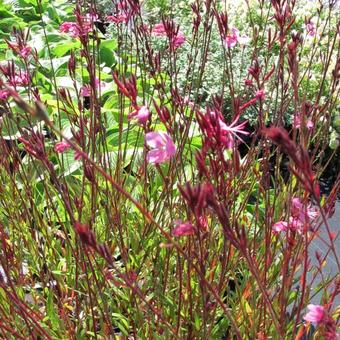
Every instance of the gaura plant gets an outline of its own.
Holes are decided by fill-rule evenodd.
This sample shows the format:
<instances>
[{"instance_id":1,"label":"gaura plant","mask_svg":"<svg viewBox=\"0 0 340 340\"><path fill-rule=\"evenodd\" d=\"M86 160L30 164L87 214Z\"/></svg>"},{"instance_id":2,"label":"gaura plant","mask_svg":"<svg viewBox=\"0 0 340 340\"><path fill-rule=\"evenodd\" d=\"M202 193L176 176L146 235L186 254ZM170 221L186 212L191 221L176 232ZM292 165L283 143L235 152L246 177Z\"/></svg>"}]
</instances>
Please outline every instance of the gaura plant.
<instances>
[{"instance_id":1,"label":"gaura plant","mask_svg":"<svg viewBox=\"0 0 340 340\"><path fill-rule=\"evenodd\" d=\"M339 185L338 176L328 191L323 190L320 180L335 158L337 150L336 109L339 104L339 26L336 16L337 2L279 0L238 1L237 6L216 0L175 1L169 2L126 0L108 2L80 1L21 0L0 2L0 170L0 330L2 338L87 339L151 338L170 339L337 339L339 278L338 231L328 222L334 212ZM314 244L322 244L316 252Z\"/></svg>"}]
</instances>

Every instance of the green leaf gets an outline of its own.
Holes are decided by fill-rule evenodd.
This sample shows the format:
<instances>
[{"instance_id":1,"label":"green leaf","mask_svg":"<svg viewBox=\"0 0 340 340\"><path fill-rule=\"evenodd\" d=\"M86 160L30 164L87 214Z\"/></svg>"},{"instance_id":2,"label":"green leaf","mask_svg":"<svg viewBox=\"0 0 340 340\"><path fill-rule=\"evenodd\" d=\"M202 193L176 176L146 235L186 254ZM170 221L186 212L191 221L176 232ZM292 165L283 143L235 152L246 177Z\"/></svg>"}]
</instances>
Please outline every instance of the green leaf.
<instances>
[{"instance_id":1,"label":"green leaf","mask_svg":"<svg viewBox=\"0 0 340 340\"><path fill-rule=\"evenodd\" d=\"M80 42L78 41L70 41L62 44L60 43L56 45L53 49L53 52L55 56L60 57L64 56L66 54L70 51L74 49L80 48Z\"/></svg>"},{"instance_id":2,"label":"green leaf","mask_svg":"<svg viewBox=\"0 0 340 340\"><path fill-rule=\"evenodd\" d=\"M113 53L114 50L117 46L117 41L115 40L105 40L107 41L103 41L100 45L99 52L100 60L106 64L106 66L111 67L116 61L116 60Z\"/></svg>"}]
</instances>

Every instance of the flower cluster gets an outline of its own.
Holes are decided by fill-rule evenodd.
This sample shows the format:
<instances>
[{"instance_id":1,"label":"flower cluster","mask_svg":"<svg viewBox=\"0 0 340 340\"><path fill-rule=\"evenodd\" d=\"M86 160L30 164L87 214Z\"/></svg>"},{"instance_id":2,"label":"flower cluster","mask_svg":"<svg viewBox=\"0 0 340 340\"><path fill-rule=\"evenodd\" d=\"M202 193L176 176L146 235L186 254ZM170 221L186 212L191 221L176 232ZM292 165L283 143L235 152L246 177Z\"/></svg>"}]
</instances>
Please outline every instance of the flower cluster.
<instances>
[{"instance_id":1,"label":"flower cluster","mask_svg":"<svg viewBox=\"0 0 340 340\"><path fill-rule=\"evenodd\" d=\"M248 45L251 40L247 35L243 35L241 36L238 29L234 27L231 30L232 34L228 35L224 38L224 43L225 47L230 49L231 48L235 47L237 44L237 43L241 45L239 46L244 46Z\"/></svg>"},{"instance_id":2,"label":"flower cluster","mask_svg":"<svg viewBox=\"0 0 340 340\"><path fill-rule=\"evenodd\" d=\"M158 37L168 37L170 40L170 45L175 49L176 49L185 43L186 39L184 33L178 29L176 30L173 25L169 24L170 25L165 25L162 23L157 23L153 28L151 32L152 35Z\"/></svg>"},{"instance_id":3,"label":"flower cluster","mask_svg":"<svg viewBox=\"0 0 340 340\"><path fill-rule=\"evenodd\" d=\"M311 206L307 206L303 204L300 198L293 198L291 202L291 215L288 222L284 221L280 221L274 224L272 228L274 232L280 232L290 230L296 231L300 233L309 228L310 223L317 219L319 215L317 210Z\"/></svg>"}]
</instances>

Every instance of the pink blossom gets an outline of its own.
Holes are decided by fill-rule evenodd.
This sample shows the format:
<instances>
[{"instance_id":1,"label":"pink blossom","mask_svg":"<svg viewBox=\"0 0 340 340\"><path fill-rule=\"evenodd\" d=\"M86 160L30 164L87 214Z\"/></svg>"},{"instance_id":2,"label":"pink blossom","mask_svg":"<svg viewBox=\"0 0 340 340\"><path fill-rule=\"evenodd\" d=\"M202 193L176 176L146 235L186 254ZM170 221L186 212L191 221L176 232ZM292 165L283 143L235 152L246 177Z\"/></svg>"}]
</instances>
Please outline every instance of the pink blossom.
<instances>
[{"instance_id":1,"label":"pink blossom","mask_svg":"<svg viewBox=\"0 0 340 340\"><path fill-rule=\"evenodd\" d=\"M231 133L236 137L237 137L237 133L245 135L246 135L250 134L248 132L244 130L245 126L247 123L247 121L245 121L237 125L237 122L239 118L238 115L232 122L229 126L220 119L220 126L222 131L225 131Z\"/></svg>"},{"instance_id":2,"label":"pink blossom","mask_svg":"<svg viewBox=\"0 0 340 340\"><path fill-rule=\"evenodd\" d=\"M255 94L255 97L260 100L264 100L265 98L265 93L264 89L259 89L261 90L257 90Z\"/></svg>"},{"instance_id":3,"label":"pink blossom","mask_svg":"<svg viewBox=\"0 0 340 340\"><path fill-rule=\"evenodd\" d=\"M284 221L280 221L276 223L272 226L272 228L274 232L278 232L287 231L288 229L288 223Z\"/></svg>"},{"instance_id":4,"label":"pink blossom","mask_svg":"<svg viewBox=\"0 0 340 340\"><path fill-rule=\"evenodd\" d=\"M293 218L304 224L307 223L312 220L316 219L319 215L318 211L315 209L309 206L305 207L301 201L300 198L293 198L292 201L291 214Z\"/></svg>"},{"instance_id":5,"label":"pink blossom","mask_svg":"<svg viewBox=\"0 0 340 340\"><path fill-rule=\"evenodd\" d=\"M289 229L293 231L296 231L301 234L305 228L309 225L309 223L316 219L319 215L317 210L309 206L304 206L300 198L293 198L291 202L291 212L290 210L291 215L289 218L289 222L280 221L276 223L272 226L273 231L277 232L286 231Z\"/></svg>"},{"instance_id":6,"label":"pink blossom","mask_svg":"<svg viewBox=\"0 0 340 340\"><path fill-rule=\"evenodd\" d=\"M184 44L186 40L185 36L183 32L179 30L175 36L173 38L172 36L171 42L173 46L175 49L179 47ZM159 37L163 37L167 36L167 33L163 24L164 23L157 23L153 28L151 32L152 35Z\"/></svg>"},{"instance_id":7,"label":"pink blossom","mask_svg":"<svg viewBox=\"0 0 340 340\"><path fill-rule=\"evenodd\" d=\"M301 119L300 115L296 115L298 116L295 116L294 121L294 127L298 129L301 128ZM306 120L306 125L307 129L313 129L314 125L313 121L309 119Z\"/></svg>"},{"instance_id":8,"label":"pink blossom","mask_svg":"<svg viewBox=\"0 0 340 340\"><path fill-rule=\"evenodd\" d=\"M23 72L20 71L19 74L17 74L12 78L9 80L9 83L13 86L26 86L28 85L30 81L30 77L28 72L25 71Z\"/></svg>"},{"instance_id":9,"label":"pink blossom","mask_svg":"<svg viewBox=\"0 0 340 340\"><path fill-rule=\"evenodd\" d=\"M325 315L325 309L323 306L319 305L309 304L307 307L308 311L309 310L307 314L304 316L304 320L310 322L314 323L318 323L323 320L323 319Z\"/></svg>"},{"instance_id":10,"label":"pink blossom","mask_svg":"<svg viewBox=\"0 0 340 340\"><path fill-rule=\"evenodd\" d=\"M89 97L91 94L91 88L89 84L85 84L87 85L82 86L80 90L80 95L84 97Z\"/></svg>"},{"instance_id":11,"label":"pink blossom","mask_svg":"<svg viewBox=\"0 0 340 340\"><path fill-rule=\"evenodd\" d=\"M224 43L225 47L230 48L232 48L236 46L237 42L237 37L234 35L229 35L224 39Z\"/></svg>"},{"instance_id":12,"label":"pink blossom","mask_svg":"<svg viewBox=\"0 0 340 340\"><path fill-rule=\"evenodd\" d=\"M61 32L66 33L68 33L72 38L76 38L80 36L80 32L79 28L77 24L73 22L65 22L61 24L59 28Z\"/></svg>"},{"instance_id":13,"label":"pink blossom","mask_svg":"<svg viewBox=\"0 0 340 340\"><path fill-rule=\"evenodd\" d=\"M23 58L25 59L30 54L32 49L30 48L32 47L26 46L24 47L19 51L19 55Z\"/></svg>"},{"instance_id":14,"label":"pink blossom","mask_svg":"<svg viewBox=\"0 0 340 340\"><path fill-rule=\"evenodd\" d=\"M58 153L62 153L66 151L71 148L70 144L69 143L65 141L60 141L62 142L59 142L55 145L54 150Z\"/></svg>"},{"instance_id":15,"label":"pink blossom","mask_svg":"<svg viewBox=\"0 0 340 340\"><path fill-rule=\"evenodd\" d=\"M147 106L143 106L139 107L134 111L129 114L128 117L129 120L134 118L137 119L138 123L141 124L145 124L148 120L151 114Z\"/></svg>"},{"instance_id":16,"label":"pink blossom","mask_svg":"<svg viewBox=\"0 0 340 340\"><path fill-rule=\"evenodd\" d=\"M248 45L251 40L250 37L249 37L245 35L240 36L239 31L237 28L233 27L231 30L232 34L231 35L227 35L225 39L224 38L224 43L225 47L230 48L231 48L235 47L238 42L241 46L243 46Z\"/></svg>"},{"instance_id":17,"label":"pink blossom","mask_svg":"<svg viewBox=\"0 0 340 340\"><path fill-rule=\"evenodd\" d=\"M186 39L183 33L184 32L178 31L177 35L173 38L172 42L175 49L179 47L183 44L185 43Z\"/></svg>"},{"instance_id":18,"label":"pink blossom","mask_svg":"<svg viewBox=\"0 0 340 340\"><path fill-rule=\"evenodd\" d=\"M98 14L97 14L93 12L89 13L87 13L83 18L88 21L91 22L97 21L99 18Z\"/></svg>"},{"instance_id":19,"label":"pink blossom","mask_svg":"<svg viewBox=\"0 0 340 340\"><path fill-rule=\"evenodd\" d=\"M172 231L172 235L176 237L187 236L192 235L195 233L195 229L191 223L189 222L175 221L175 227Z\"/></svg>"},{"instance_id":20,"label":"pink blossom","mask_svg":"<svg viewBox=\"0 0 340 340\"><path fill-rule=\"evenodd\" d=\"M80 95L84 97L89 97L91 94L91 88L90 84L86 84L82 86L80 90ZM97 78L96 77L95 82L97 89L101 88L105 88L106 84L105 82L99 82L101 81Z\"/></svg>"},{"instance_id":21,"label":"pink blossom","mask_svg":"<svg viewBox=\"0 0 340 340\"><path fill-rule=\"evenodd\" d=\"M7 100L10 95L9 91L7 90L0 90L0 100L5 101Z\"/></svg>"},{"instance_id":22,"label":"pink blossom","mask_svg":"<svg viewBox=\"0 0 340 340\"><path fill-rule=\"evenodd\" d=\"M314 23L310 21L306 25L306 29L307 35L310 35L308 36L314 37L316 34L316 27Z\"/></svg>"},{"instance_id":23,"label":"pink blossom","mask_svg":"<svg viewBox=\"0 0 340 340\"><path fill-rule=\"evenodd\" d=\"M112 16L107 16L106 18L108 22L110 22L118 24L123 23L127 23L128 19L128 16L126 14L122 13L123 14L118 14L113 16L111 15Z\"/></svg>"},{"instance_id":24,"label":"pink blossom","mask_svg":"<svg viewBox=\"0 0 340 340\"><path fill-rule=\"evenodd\" d=\"M27 57L30 53L32 49L28 46L26 44L25 46L23 41L20 41L19 44L14 42L7 41L7 45L16 53L20 55L22 58L26 59Z\"/></svg>"},{"instance_id":25,"label":"pink blossom","mask_svg":"<svg viewBox=\"0 0 340 340\"><path fill-rule=\"evenodd\" d=\"M176 151L176 147L170 136L166 132L160 131L158 132L150 132L145 135L145 139L147 146L151 148L147 155L147 161L152 164L157 164L162 163L168 160L175 155Z\"/></svg>"},{"instance_id":26,"label":"pink blossom","mask_svg":"<svg viewBox=\"0 0 340 340\"><path fill-rule=\"evenodd\" d=\"M163 24L164 23L160 23L156 24L153 28L151 32L153 34L151 35L158 36L166 36L166 33L165 28Z\"/></svg>"}]
</instances>

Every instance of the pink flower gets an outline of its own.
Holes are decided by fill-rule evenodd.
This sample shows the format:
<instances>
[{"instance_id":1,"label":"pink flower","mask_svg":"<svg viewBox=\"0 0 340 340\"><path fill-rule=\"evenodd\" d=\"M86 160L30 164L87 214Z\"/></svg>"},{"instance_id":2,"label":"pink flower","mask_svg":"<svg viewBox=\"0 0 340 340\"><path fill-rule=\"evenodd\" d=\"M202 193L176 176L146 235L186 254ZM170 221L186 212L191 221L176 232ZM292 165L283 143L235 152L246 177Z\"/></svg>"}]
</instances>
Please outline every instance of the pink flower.
<instances>
[{"instance_id":1,"label":"pink flower","mask_svg":"<svg viewBox=\"0 0 340 340\"><path fill-rule=\"evenodd\" d=\"M9 83L13 86L26 86L28 85L30 81L30 77L28 72L25 71L23 72L20 71L19 74L17 74L12 78L9 80Z\"/></svg>"},{"instance_id":2,"label":"pink flower","mask_svg":"<svg viewBox=\"0 0 340 340\"><path fill-rule=\"evenodd\" d=\"M152 35L157 36L166 36L166 33L165 28L163 24L164 23L159 23L157 24L153 27L153 28L151 32Z\"/></svg>"},{"instance_id":3,"label":"pink flower","mask_svg":"<svg viewBox=\"0 0 340 340\"><path fill-rule=\"evenodd\" d=\"M236 117L229 126L220 119L220 126L222 131L225 131L231 133L236 137L239 137L235 134L237 133L245 135L246 135L250 134L248 132L244 130L245 126L247 123L247 121L245 121L237 125L236 125L239 118L240 117Z\"/></svg>"},{"instance_id":4,"label":"pink flower","mask_svg":"<svg viewBox=\"0 0 340 340\"><path fill-rule=\"evenodd\" d=\"M260 100L264 100L265 98L265 93L264 89L259 89L261 90L257 90L255 94L255 97Z\"/></svg>"},{"instance_id":5,"label":"pink flower","mask_svg":"<svg viewBox=\"0 0 340 340\"><path fill-rule=\"evenodd\" d=\"M175 49L179 47L183 44L185 43L186 39L183 33L184 32L178 31L177 35L173 38L172 42Z\"/></svg>"},{"instance_id":6,"label":"pink flower","mask_svg":"<svg viewBox=\"0 0 340 340\"><path fill-rule=\"evenodd\" d=\"M230 48L232 48L236 46L237 42L237 37L234 35L229 35L224 39L224 43L225 47Z\"/></svg>"},{"instance_id":7,"label":"pink flower","mask_svg":"<svg viewBox=\"0 0 340 340\"><path fill-rule=\"evenodd\" d=\"M14 42L11 42L7 41L7 45L16 53L20 55L22 58L26 59L27 57L30 53L32 49L28 46L26 44L25 46L23 41L19 41L19 44Z\"/></svg>"},{"instance_id":8,"label":"pink flower","mask_svg":"<svg viewBox=\"0 0 340 340\"><path fill-rule=\"evenodd\" d=\"M301 234L309 225L309 223L316 219L319 215L317 210L309 206L305 207L299 198L293 198L291 202L291 215L289 218L289 222L280 221L276 223L272 226L273 231L276 232L286 231L289 229L293 231L296 231Z\"/></svg>"},{"instance_id":9,"label":"pink flower","mask_svg":"<svg viewBox=\"0 0 340 340\"><path fill-rule=\"evenodd\" d=\"M310 322L314 323L318 323L323 320L323 319L325 315L325 309L323 306L319 305L309 304L306 308L310 311L304 316L304 320Z\"/></svg>"},{"instance_id":10,"label":"pink flower","mask_svg":"<svg viewBox=\"0 0 340 340\"><path fill-rule=\"evenodd\" d=\"M275 232L279 232L286 231L288 230L288 223L284 221L280 221L276 223L272 226L272 230Z\"/></svg>"},{"instance_id":11,"label":"pink flower","mask_svg":"<svg viewBox=\"0 0 340 340\"><path fill-rule=\"evenodd\" d=\"M73 22L65 22L61 24L59 28L61 32L69 34L72 38L76 38L80 36L80 32L79 28L77 24Z\"/></svg>"},{"instance_id":12,"label":"pink flower","mask_svg":"<svg viewBox=\"0 0 340 340\"><path fill-rule=\"evenodd\" d=\"M19 51L19 55L23 58L25 59L30 54L32 49L30 48L32 47L26 46L24 47Z\"/></svg>"},{"instance_id":13,"label":"pink flower","mask_svg":"<svg viewBox=\"0 0 340 340\"><path fill-rule=\"evenodd\" d=\"M170 136L165 132L160 131L158 132L150 132L145 135L145 139L147 146L151 148L147 155L147 161L152 164L157 164L162 163L168 160L175 155L176 151L176 147Z\"/></svg>"},{"instance_id":14,"label":"pink flower","mask_svg":"<svg viewBox=\"0 0 340 340\"><path fill-rule=\"evenodd\" d=\"M55 145L54 150L58 153L62 153L66 151L71 148L70 144L69 143L65 141L60 141L62 142L59 142Z\"/></svg>"},{"instance_id":15,"label":"pink flower","mask_svg":"<svg viewBox=\"0 0 340 340\"><path fill-rule=\"evenodd\" d=\"M106 18L108 22L111 22L117 24L123 23L127 23L128 19L128 17L127 15L123 13L124 14L118 14L114 16L110 15L112 16L107 16Z\"/></svg>"},{"instance_id":16,"label":"pink flower","mask_svg":"<svg viewBox=\"0 0 340 340\"><path fill-rule=\"evenodd\" d=\"M224 42L225 47L230 48L231 48L235 47L238 42L241 46L243 46L248 45L251 40L251 38L245 35L240 36L239 31L237 28L233 27L232 30L231 28L232 34L225 37Z\"/></svg>"},{"instance_id":17,"label":"pink flower","mask_svg":"<svg viewBox=\"0 0 340 340\"><path fill-rule=\"evenodd\" d=\"M306 24L306 31L308 36L314 37L316 34L316 27L314 23L310 21Z\"/></svg>"},{"instance_id":18,"label":"pink flower","mask_svg":"<svg viewBox=\"0 0 340 340\"><path fill-rule=\"evenodd\" d=\"M87 85L82 86L80 90L80 95L84 97L89 97L91 94L91 88L89 84L85 84Z\"/></svg>"},{"instance_id":19,"label":"pink flower","mask_svg":"<svg viewBox=\"0 0 340 340\"><path fill-rule=\"evenodd\" d=\"M309 206L305 207L301 201L300 198L293 198L292 201L291 214L294 219L296 219L303 224L307 223L312 220L316 219L319 215L318 211L315 209Z\"/></svg>"},{"instance_id":20,"label":"pink flower","mask_svg":"<svg viewBox=\"0 0 340 340\"><path fill-rule=\"evenodd\" d=\"M239 138L242 142L242 139L236 134L241 134L246 135L250 134L248 132L244 130L246 123L247 125L247 120L237 125L238 120L239 116L235 117L235 118L230 125L228 125L224 122L223 117L221 114L216 115L215 111L210 111L210 115L212 118L212 120L216 120L217 118L217 122L219 126L220 127L216 129L215 133L219 132L220 136L219 137L222 142L226 145L228 149L231 149L234 145L234 137Z\"/></svg>"},{"instance_id":21,"label":"pink flower","mask_svg":"<svg viewBox=\"0 0 340 340\"><path fill-rule=\"evenodd\" d=\"M294 127L298 129L301 128L301 119L300 115L296 115L298 116L295 116L294 121ZM307 129L313 129L314 125L313 121L309 119L307 119L306 124Z\"/></svg>"},{"instance_id":22,"label":"pink flower","mask_svg":"<svg viewBox=\"0 0 340 340\"><path fill-rule=\"evenodd\" d=\"M151 114L147 106L142 106L140 107L139 107L134 111L129 114L128 117L129 120L132 119L136 118L139 124L143 124L147 122Z\"/></svg>"},{"instance_id":23,"label":"pink flower","mask_svg":"<svg viewBox=\"0 0 340 340\"><path fill-rule=\"evenodd\" d=\"M7 90L0 90L0 100L5 101L7 100L10 95L9 91Z\"/></svg>"},{"instance_id":24,"label":"pink flower","mask_svg":"<svg viewBox=\"0 0 340 340\"><path fill-rule=\"evenodd\" d=\"M179 47L184 44L186 40L185 36L182 31L179 30L172 38L171 36L171 42L173 46L175 49ZM166 37L167 35L167 33L163 24L164 23L157 23L153 28L151 32L152 35L159 37Z\"/></svg>"},{"instance_id":25,"label":"pink flower","mask_svg":"<svg viewBox=\"0 0 340 340\"><path fill-rule=\"evenodd\" d=\"M191 223L189 222L175 221L175 227L172 231L172 235L176 237L187 236L192 235L195 233L195 229Z\"/></svg>"},{"instance_id":26,"label":"pink flower","mask_svg":"<svg viewBox=\"0 0 340 340\"><path fill-rule=\"evenodd\" d=\"M91 88L90 84L86 84L82 86L80 90L80 95L84 97L89 97L91 94ZM105 88L106 84L105 82L99 82L101 81L97 78L96 77L95 82L97 89L101 88Z\"/></svg>"}]
</instances>

